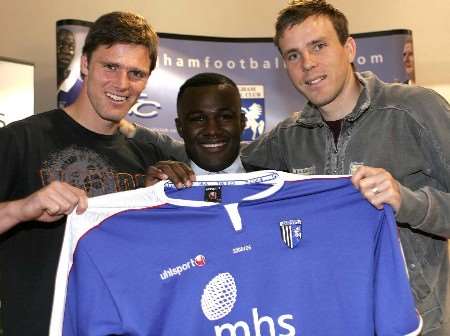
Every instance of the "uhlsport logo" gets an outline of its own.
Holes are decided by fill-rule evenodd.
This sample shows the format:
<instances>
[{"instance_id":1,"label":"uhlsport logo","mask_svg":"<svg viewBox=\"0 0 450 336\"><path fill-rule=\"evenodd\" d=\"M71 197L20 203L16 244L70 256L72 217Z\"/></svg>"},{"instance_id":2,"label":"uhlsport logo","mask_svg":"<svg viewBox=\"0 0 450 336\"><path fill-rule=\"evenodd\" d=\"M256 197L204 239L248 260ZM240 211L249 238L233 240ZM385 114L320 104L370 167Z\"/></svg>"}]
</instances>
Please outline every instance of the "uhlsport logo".
<instances>
[{"instance_id":1,"label":"uhlsport logo","mask_svg":"<svg viewBox=\"0 0 450 336\"><path fill-rule=\"evenodd\" d=\"M168 267L170 268L164 270L160 275L161 279L164 280L168 279L175 276L180 276L182 273L195 267L202 267L206 265L206 258L202 255L198 255L194 258L192 258L188 261L180 265L178 265L174 267Z\"/></svg>"},{"instance_id":2,"label":"uhlsport logo","mask_svg":"<svg viewBox=\"0 0 450 336\"><path fill-rule=\"evenodd\" d=\"M292 336L296 335L296 328L290 323L294 318L292 314L284 314L275 319L269 316L260 316L259 309L255 307L250 310L251 317L250 321L239 320L234 323L215 324L214 331L216 336L236 336L240 335L247 336L258 335L279 336ZM236 282L234 278L229 272L224 273L220 273L210 280L204 289L201 299L201 308L206 318L211 321L217 321L229 315L236 305L238 293Z\"/></svg>"}]
</instances>

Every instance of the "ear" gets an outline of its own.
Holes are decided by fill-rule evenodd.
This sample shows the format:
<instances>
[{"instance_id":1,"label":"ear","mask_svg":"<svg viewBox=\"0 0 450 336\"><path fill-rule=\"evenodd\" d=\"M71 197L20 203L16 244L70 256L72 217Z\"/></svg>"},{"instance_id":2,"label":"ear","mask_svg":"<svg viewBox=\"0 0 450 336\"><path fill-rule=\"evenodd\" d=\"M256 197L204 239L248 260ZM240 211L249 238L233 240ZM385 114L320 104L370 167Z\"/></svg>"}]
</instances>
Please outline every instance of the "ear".
<instances>
[{"instance_id":1,"label":"ear","mask_svg":"<svg viewBox=\"0 0 450 336\"><path fill-rule=\"evenodd\" d=\"M243 132L246 126L246 120L247 122L246 118L245 113L241 112L240 115L240 125L241 133Z\"/></svg>"},{"instance_id":2,"label":"ear","mask_svg":"<svg viewBox=\"0 0 450 336\"><path fill-rule=\"evenodd\" d=\"M177 130L177 131L180 136L180 137L184 139L183 130L183 126L182 128L181 121L178 119L180 118L175 118L175 123Z\"/></svg>"},{"instance_id":3,"label":"ear","mask_svg":"<svg viewBox=\"0 0 450 336\"><path fill-rule=\"evenodd\" d=\"M89 70L88 67L88 60L86 55L84 53L81 57L80 64L80 71L82 75L87 76Z\"/></svg>"},{"instance_id":4,"label":"ear","mask_svg":"<svg viewBox=\"0 0 450 336\"><path fill-rule=\"evenodd\" d=\"M348 37L348 38L344 45L349 63L351 63L354 61L356 54L356 44L355 40L351 37Z\"/></svg>"}]
</instances>

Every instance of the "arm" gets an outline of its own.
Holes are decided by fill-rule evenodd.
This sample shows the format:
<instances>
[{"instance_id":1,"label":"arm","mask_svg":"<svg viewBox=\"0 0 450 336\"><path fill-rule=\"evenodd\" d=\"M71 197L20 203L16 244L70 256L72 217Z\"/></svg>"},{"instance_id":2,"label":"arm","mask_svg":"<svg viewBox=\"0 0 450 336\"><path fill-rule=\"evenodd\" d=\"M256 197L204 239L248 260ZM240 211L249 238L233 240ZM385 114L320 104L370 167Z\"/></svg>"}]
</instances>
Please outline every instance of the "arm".
<instances>
[{"instance_id":1,"label":"arm","mask_svg":"<svg viewBox=\"0 0 450 336\"><path fill-rule=\"evenodd\" d=\"M415 109L411 114L417 125L416 137L424 158L422 166L427 177L427 184L414 189L402 184L388 172L382 168L362 167L356 171L352 179L354 184L373 205L379 208L385 203L389 204L395 209L397 222L407 224L413 228L445 238L450 238L450 153L449 149L450 139L450 109L448 103L441 97L430 91L422 91L411 104Z\"/></svg>"},{"instance_id":2,"label":"arm","mask_svg":"<svg viewBox=\"0 0 450 336\"><path fill-rule=\"evenodd\" d=\"M0 156L1 160L0 171L0 233L5 232L20 223L32 220L47 222L54 222L70 212L78 205L78 211L84 211L87 206L87 198L84 191L71 186L65 183L57 182L56 181L43 188L38 190L31 194L22 192L21 189L28 175L24 172L30 169L30 160L26 153L28 153L26 145L28 138L26 133L23 127L12 124L0 129Z\"/></svg>"},{"instance_id":3,"label":"arm","mask_svg":"<svg viewBox=\"0 0 450 336\"><path fill-rule=\"evenodd\" d=\"M287 167L284 163L282 146L280 146L281 136L279 133L281 123L271 131L262 135L256 140L242 147L241 148L241 159L244 166L247 171L253 171L265 169L273 169L282 171L286 171Z\"/></svg>"},{"instance_id":4,"label":"arm","mask_svg":"<svg viewBox=\"0 0 450 336\"><path fill-rule=\"evenodd\" d=\"M184 144L182 141L175 140L169 136L149 129L143 126L139 125L133 124L123 119L120 123L120 130L126 137L135 139L135 140L140 142L149 143L157 147L164 153L172 159L178 161L189 163L189 160L185 151Z\"/></svg>"},{"instance_id":5,"label":"arm","mask_svg":"<svg viewBox=\"0 0 450 336\"><path fill-rule=\"evenodd\" d=\"M45 222L52 222L57 220L70 213L75 208L77 208L77 213L81 213L85 211L87 207L87 197L85 192L66 183L56 181L25 198L17 200L4 202L0 203L0 233L5 232L19 223L34 220Z\"/></svg>"}]
</instances>

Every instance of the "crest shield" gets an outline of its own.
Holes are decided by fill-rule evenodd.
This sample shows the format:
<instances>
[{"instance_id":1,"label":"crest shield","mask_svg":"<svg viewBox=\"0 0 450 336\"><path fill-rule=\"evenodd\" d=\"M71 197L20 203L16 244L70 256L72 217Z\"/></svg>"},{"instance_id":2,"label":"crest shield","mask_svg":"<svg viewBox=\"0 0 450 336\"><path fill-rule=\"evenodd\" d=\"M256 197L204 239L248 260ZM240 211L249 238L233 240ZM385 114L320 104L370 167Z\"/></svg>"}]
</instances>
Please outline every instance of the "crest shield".
<instances>
[{"instance_id":1,"label":"crest shield","mask_svg":"<svg viewBox=\"0 0 450 336\"><path fill-rule=\"evenodd\" d=\"M290 249L295 248L299 244L302 237L302 221L299 219L294 219L290 220L280 221L280 231L282 240Z\"/></svg>"}]
</instances>

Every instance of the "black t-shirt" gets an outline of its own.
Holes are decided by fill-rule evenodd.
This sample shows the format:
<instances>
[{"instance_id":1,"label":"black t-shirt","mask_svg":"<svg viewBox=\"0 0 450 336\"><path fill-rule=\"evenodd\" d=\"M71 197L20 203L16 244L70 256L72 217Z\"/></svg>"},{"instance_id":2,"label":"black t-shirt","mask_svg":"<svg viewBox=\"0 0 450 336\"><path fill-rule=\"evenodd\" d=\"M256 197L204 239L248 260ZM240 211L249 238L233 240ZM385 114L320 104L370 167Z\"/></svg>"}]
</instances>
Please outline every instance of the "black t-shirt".
<instances>
[{"instance_id":1,"label":"black t-shirt","mask_svg":"<svg viewBox=\"0 0 450 336\"><path fill-rule=\"evenodd\" d=\"M0 129L0 202L23 198L55 180L64 181L85 190L90 197L108 193L133 189L144 186L146 168L158 161L167 159L158 149L149 144L139 143L120 134L110 135L101 135L90 131L78 124L62 110L53 110L11 124ZM2 300L2 317L4 325L4 334L10 336L21 335L48 335L48 330L55 274L63 236L65 219L52 223L28 222L20 224L0 236L0 296Z\"/></svg>"}]
</instances>

